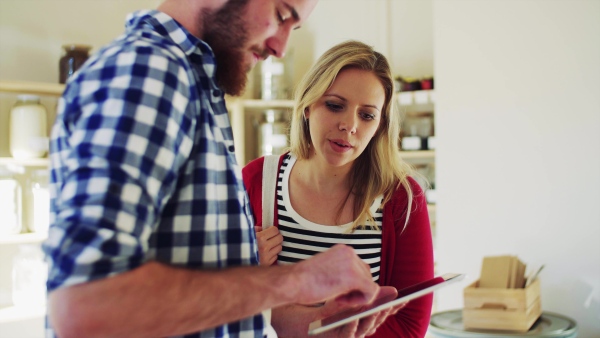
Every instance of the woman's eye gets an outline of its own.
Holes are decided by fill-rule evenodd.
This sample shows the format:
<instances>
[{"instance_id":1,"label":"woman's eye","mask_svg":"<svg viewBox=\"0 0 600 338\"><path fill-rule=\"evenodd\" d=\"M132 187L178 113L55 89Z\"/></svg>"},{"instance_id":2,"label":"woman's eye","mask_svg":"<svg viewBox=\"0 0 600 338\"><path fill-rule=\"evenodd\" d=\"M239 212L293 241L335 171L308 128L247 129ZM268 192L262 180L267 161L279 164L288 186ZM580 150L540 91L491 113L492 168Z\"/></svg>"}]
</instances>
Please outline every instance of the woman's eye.
<instances>
[{"instance_id":1,"label":"woman's eye","mask_svg":"<svg viewBox=\"0 0 600 338\"><path fill-rule=\"evenodd\" d=\"M374 115L376 114L366 113L362 113L361 115L363 119L368 120L374 120L376 116Z\"/></svg>"},{"instance_id":2,"label":"woman's eye","mask_svg":"<svg viewBox=\"0 0 600 338\"><path fill-rule=\"evenodd\" d=\"M327 108L332 111L341 111L343 108L343 106L339 104L328 102L325 103Z\"/></svg>"}]
</instances>

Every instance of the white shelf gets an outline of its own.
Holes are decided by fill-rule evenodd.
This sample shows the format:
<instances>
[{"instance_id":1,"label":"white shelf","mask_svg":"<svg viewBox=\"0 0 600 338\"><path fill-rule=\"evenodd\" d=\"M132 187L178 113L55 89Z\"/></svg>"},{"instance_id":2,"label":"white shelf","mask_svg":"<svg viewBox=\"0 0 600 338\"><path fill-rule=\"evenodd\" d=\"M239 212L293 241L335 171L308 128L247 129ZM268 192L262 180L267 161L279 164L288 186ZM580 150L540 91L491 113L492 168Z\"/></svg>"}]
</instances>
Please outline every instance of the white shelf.
<instances>
[{"instance_id":1,"label":"white shelf","mask_svg":"<svg viewBox=\"0 0 600 338\"><path fill-rule=\"evenodd\" d=\"M250 99L248 100L243 100L243 104L244 108L253 109L267 109L288 108L293 108L294 104L294 100L266 100Z\"/></svg>"},{"instance_id":2,"label":"white shelf","mask_svg":"<svg viewBox=\"0 0 600 338\"><path fill-rule=\"evenodd\" d=\"M43 318L46 313L45 307L36 306L28 307L29 306L24 307L10 306L12 307L0 308L0 324L33 319Z\"/></svg>"},{"instance_id":3,"label":"white shelf","mask_svg":"<svg viewBox=\"0 0 600 338\"><path fill-rule=\"evenodd\" d=\"M47 167L49 164L49 159L47 158L41 158L21 159L17 159L10 157L0 157L0 165L15 165L20 166Z\"/></svg>"},{"instance_id":4,"label":"white shelf","mask_svg":"<svg viewBox=\"0 0 600 338\"><path fill-rule=\"evenodd\" d=\"M37 244L42 242L49 236L45 233L19 233L21 234L5 235L0 236L0 245L5 244Z\"/></svg>"},{"instance_id":5,"label":"white shelf","mask_svg":"<svg viewBox=\"0 0 600 338\"><path fill-rule=\"evenodd\" d=\"M64 84L52 83L35 82L17 81L0 81L0 92L10 92L18 94L30 94L46 96L52 96L57 97L61 96L65 88Z\"/></svg>"},{"instance_id":6,"label":"white shelf","mask_svg":"<svg viewBox=\"0 0 600 338\"><path fill-rule=\"evenodd\" d=\"M403 160L412 164L426 164L435 162L435 150L422 150L418 151L400 151L400 155Z\"/></svg>"},{"instance_id":7,"label":"white shelf","mask_svg":"<svg viewBox=\"0 0 600 338\"><path fill-rule=\"evenodd\" d=\"M396 93L397 101L400 106L404 106L426 104L431 104L435 103L435 94L434 90L421 90L417 91L412 91L402 92Z\"/></svg>"}]
</instances>

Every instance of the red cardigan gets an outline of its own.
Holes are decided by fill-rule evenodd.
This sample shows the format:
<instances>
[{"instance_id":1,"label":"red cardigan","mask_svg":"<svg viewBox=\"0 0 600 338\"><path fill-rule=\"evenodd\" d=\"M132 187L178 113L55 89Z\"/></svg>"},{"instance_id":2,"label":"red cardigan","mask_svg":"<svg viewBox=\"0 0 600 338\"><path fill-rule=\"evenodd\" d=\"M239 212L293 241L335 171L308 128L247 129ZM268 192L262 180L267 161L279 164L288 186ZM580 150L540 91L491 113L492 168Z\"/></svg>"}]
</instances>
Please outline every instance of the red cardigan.
<instances>
[{"instance_id":1,"label":"red cardigan","mask_svg":"<svg viewBox=\"0 0 600 338\"><path fill-rule=\"evenodd\" d=\"M400 188L395 191L393 197L384 207L382 229L382 252L379 285L393 286L397 289L401 289L433 277L433 251L432 238L426 200L422 189L413 178L409 179L413 193L413 203L412 210L406 229L402 231L404 225L408 201L407 194L404 188ZM388 318L372 337L425 337L431 314L433 295L430 294L411 301L394 316ZM255 225L262 226L262 174L264 158L262 157L254 160L244 167L242 171L244 181L250 200L254 215ZM278 227L277 208L274 204L275 212L274 224ZM281 166L284 156L279 158L279 168Z\"/></svg>"}]
</instances>

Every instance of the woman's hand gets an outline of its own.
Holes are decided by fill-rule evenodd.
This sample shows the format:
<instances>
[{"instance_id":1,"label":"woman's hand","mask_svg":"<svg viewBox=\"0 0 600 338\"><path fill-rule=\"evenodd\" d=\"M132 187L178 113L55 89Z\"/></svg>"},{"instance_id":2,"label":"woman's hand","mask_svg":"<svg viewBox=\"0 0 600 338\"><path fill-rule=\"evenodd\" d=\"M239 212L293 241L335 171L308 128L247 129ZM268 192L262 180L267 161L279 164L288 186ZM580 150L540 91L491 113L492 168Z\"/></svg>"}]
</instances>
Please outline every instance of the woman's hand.
<instances>
[{"instance_id":1,"label":"woman's hand","mask_svg":"<svg viewBox=\"0 0 600 338\"><path fill-rule=\"evenodd\" d=\"M279 253L282 249L283 236L279 232L278 228L274 226L269 227L265 230L259 226L255 226L256 235L258 244L260 265L270 266L275 262Z\"/></svg>"}]
</instances>

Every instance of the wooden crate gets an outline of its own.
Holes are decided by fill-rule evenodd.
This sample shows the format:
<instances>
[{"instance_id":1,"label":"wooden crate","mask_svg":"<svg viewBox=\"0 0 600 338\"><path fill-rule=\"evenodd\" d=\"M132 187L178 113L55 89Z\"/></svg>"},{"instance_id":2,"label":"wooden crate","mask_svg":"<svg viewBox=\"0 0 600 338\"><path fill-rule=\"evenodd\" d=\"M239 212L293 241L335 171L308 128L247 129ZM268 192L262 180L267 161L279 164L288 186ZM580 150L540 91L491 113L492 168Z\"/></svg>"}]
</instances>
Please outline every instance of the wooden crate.
<instances>
[{"instance_id":1,"label":"wooden crate","mask_svg":"<svg viewBox=\"0 0 600 338\"><path fill-rule=\"evenodd\" d=\"M463 290L464 299L463 322L465 329L479 329L498 330L520 332L527 332L542 313L540 294L540 282L538 278L526 288L515 289L497 288L479 288L479 281L474 282Z\"/></svg>"}]
</instances>

